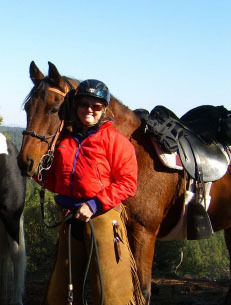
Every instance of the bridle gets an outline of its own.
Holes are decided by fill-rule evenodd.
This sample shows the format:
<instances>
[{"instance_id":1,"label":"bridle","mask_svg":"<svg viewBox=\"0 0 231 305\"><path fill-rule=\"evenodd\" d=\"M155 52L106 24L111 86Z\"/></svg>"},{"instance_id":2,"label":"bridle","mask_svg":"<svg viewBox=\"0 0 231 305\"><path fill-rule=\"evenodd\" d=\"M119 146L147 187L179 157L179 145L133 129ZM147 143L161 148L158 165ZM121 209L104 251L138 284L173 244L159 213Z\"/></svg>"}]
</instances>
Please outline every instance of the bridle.
<instances>
[{"instance_id":1,"label":"bridle","mask_svg":"<svg viewBox=\"0 0 231 305\"><path fill-rule=\"evenodd\" d=\"M22 134L25 135L29 135L36 138L40 139L42 141L47 143L48 145L49 143L47 140L55 136L55 134L48 136L43 136L33 131L31 131L23 130Z\"/></svg>"},{"instance_id":2,"label":"bridle","mask_svg":"<svg viewBox=\"0 0 231 305\"><path fill-rule=\"evenodd\" d=\"M56 142L62 130L64 125L64 121L62 120L59 127L55 133L51 135L47 136L41 135L34 131L27 130L23 130L22 133L23 137L25 134L38 139L42 142L46 142L48 145L48 149L46 153L41 157L38 167L38 177L39 181L42 181L42 174L43 170L48 170L51 166L54 156L54 151ZM68 92L74 87L72 85L66 78L65 81L67 85L64 92L58 89L53 87L50 87L46 90L54 92L64 97L65 97ZM51 143L47 140L52 139Z\"/></svg>"},{"instance_id":3,"label":"bridle","mask_svg":"<svg viewBox=\"0 0 231 305\"><path fill-rule=\"evenodd\" d=\"M41 158L38 165L38 177L39 181L42 181L42 173L44 170L48 170L50 168L53 161L54 155L54 150L55 144L60 133L63 127L63 121L61 121L59 128L56 132L55 134L48 136L42 136L33 131L29 131L25 130L21 133L24 135L29 135L36 138L40 139L42 142L46 142L48 145L48 149L47 151ZM53 138L53 139L50 144L46 139Z\"/></svg>"},{"instance_id":4,"label":"bridle","mask_svg":"<svg viewBox=\"0 0 231 305\"><path fill-rule=\"evenodd\" d=\"M22 134L25 135L29 135L36 138L40 139L42 142L46 142L49 146L51 145L47 140L56 136L57 132L61 129L59 128L56 133L48 136L44 136L37 133L35 131L23 130ZM70 90L65 90L65 92L62 92L61 90L51 87L50 88L49 86L48 91L51 91L57 93L62 96L65 97L67 93ZM68 88L71 89L73 88Z\"/></svg>"}]
</instances>

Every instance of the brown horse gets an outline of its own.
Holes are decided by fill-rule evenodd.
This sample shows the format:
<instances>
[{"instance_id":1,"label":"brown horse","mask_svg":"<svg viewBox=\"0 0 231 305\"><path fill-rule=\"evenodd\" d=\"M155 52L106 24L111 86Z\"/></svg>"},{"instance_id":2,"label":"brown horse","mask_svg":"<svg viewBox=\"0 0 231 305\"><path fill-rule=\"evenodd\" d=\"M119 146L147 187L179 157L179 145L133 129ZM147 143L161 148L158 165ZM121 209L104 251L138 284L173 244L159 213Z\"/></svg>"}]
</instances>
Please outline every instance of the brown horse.
<instances>
[{"instance_id":1,"label":"brown horse","mask_svg":"<svg viewBox=\"0 0 231 305\"><path fill-rule=\"evenodd\" d=\"M138 189L136 195L132 198L127 199L124 203L127 208L129 218L128 227L128 232L134 257L136 261L141 288L147 304L149 304L150 298L152 265L156 239L160 236L165 236L176 225L179 220L184 200L185 181L183 171L170 169L161 164L148 135L143 133L140 120L133 112L112 96L107 115L113 115L115 127L131 141L135 147L139 169L138 176ZM30 66L30 76L34 85L25 102L25 109L27 113L27 129L24 134L21 150L17 160L23 175L32 176L37 173L39 164L42 157L51 145L52 139L59 128L60 122L58 115L58 111L66 93L70 88L70 84L74 87L78 87L78 81L61 76L55 66L49 62L49 70L47 78L42 74L33 61ZM230 187L231 179L229 170L224 177L213 184L211 192L212 198L209 211L214 231L227 229L226 239L229 250L231 247L228 231L231 226L231 209L230 205L231 191ZM47 296L58 282L59 288L55 287L60 293L60 304L65 304L64 294L60 291L65 290L64 275L65 267L60 267L60 262L63 262L66 256L66 252L62 229L61 228L59 247L53 274L43 303L48 305Z\"/></svg>"}]
</instances>

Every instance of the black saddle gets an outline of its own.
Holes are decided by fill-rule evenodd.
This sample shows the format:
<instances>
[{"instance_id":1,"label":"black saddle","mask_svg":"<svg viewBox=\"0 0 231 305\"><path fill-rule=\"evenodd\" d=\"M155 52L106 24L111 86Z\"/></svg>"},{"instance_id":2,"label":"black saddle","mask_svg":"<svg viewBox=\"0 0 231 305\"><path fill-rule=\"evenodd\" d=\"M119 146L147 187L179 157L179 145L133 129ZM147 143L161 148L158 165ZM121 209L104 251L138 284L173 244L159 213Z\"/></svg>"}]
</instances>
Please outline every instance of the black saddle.
<instances>
[{"instance_id":1,"label":"black saddle","mask_svg":"<svg viewBox=\"0 0 231 305\"><path fill-rule=\"evenodd\" d=\"M179 138L178 143L178 151L183 165L185 169L192 178L199 180L199 175L202 182L211 182L219 179L224 176L227 170L228 162L226 157L222 150L223 150L222 146L218 144L214 143L208 145L204 143L193 133L187 130L184 130L183 135Z\"/></svg>"},{"instance_id":2,"label":"black saddle","mask_svg":"<svg viewBox=\"0 0 231 305\"><path fill-rule=\"evenodd\" d=\"M217 125L216 134L215 129L210 133L210 128L203 121L203 115L200 120L196 118L201 122L200 126L204 126L193 130L191 128L193 120L191 113L184 116L184 120L180 119L171 111L163 106L156 106L151 112L146 122L147 132L157 141L158 141L164 151L168 153L178 151L183 165L185 169L192 178L198 180L198 176L205 182L211 182L219 179L227 172L228 161L224 153L223 145L218 143L219 135L224 135ZM219 106L224 119L231 119L227 116L228 112L223 106ZM216 116L216 124L221 121L221 115L219 110ZM215 119L207 113L207 117L209 115L212 126L215 127ZM226 137L225 143L231 142L231 138ZM198 133L198 129L203 130L203 133ZM228 135L229 130L225 132ZM197 109L197 113L199 113L199 109ZM193 114L195 117L195 112Z\"/></svg>"},{"instance_id":3,"label":"black saddle","mask_svg":"<svg viewBox=\"0 0 231 305\"><path fill-rule=\"evenodd\" d=\"M180 121L191 130L195 132L205 143L210 144L213 142L220 143L224 146L228 146L231 145L231 112L229 111L223 106L202 105L193 109L189 111L180 118Z\"/></svg>"}]
</instances>

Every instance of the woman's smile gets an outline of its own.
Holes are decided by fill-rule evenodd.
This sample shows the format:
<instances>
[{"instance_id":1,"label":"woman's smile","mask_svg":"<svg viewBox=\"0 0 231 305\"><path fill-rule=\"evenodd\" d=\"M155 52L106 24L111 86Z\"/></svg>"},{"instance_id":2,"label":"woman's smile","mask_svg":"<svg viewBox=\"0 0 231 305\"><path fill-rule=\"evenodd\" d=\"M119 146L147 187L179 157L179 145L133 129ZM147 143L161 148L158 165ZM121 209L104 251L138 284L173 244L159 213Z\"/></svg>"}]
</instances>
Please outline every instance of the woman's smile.
<instances>
[{"instance_id":1,"label":"woman's smile","mask_svg":"<svg viewBox=\"0 0 231 305\"><path fill-rule=\"evenodd\" d=\"M79 119L84 126L86 126L90 127L96 125L100 119L104 110L104 107L100 100L96 98L89 96L83 96L79 102L77 106L77 114Z\"/></svg>"}]
</instances>

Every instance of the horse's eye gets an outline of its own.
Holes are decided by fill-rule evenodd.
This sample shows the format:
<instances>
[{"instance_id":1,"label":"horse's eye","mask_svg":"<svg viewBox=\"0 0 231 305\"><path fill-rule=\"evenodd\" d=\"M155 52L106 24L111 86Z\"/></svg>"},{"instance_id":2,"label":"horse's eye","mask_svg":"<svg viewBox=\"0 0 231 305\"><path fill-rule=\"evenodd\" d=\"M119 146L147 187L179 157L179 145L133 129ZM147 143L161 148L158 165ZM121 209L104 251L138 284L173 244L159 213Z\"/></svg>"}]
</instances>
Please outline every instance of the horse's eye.
<instances>
[{"instance_id":1,"label":"horse's eye","mask_svg":"<svg viewBox=\"0 0 231 305\"><path fill-rule=\"evenodd\" d=\"M50 111L49 109L49 113L52 114L56 113L60 110L59 109L58 107L54 108L53 107Z\"/></svg>"}]
</instances>

